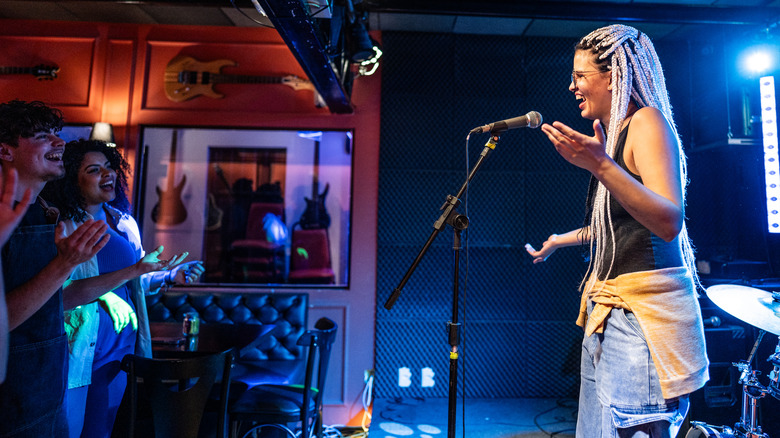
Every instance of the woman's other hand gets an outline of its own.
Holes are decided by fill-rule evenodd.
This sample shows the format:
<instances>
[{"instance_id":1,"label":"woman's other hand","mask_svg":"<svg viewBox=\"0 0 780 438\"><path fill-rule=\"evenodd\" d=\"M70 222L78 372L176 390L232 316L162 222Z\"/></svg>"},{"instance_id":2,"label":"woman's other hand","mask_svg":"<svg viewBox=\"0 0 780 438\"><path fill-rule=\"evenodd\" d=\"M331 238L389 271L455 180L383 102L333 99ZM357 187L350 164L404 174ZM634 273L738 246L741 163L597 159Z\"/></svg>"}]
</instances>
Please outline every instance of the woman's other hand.
<instances>
[{"instance_id":1,"label":"woman's other hand","mask_svg":"<svg viewBox=\"0 0 780 438\"><path fill-rule=\"evenodd\" d=\"M137 317L131 306L124 300L112 292L108 292L100 297L98 300L100 304L110 316L113 322L114 329L117 334L121 333L128 324L132 324L132 328L135 332L138 326Z\"/></svg>"},{"instance_id":2,"label":"woman's other hand","mask_svg":"<svg viewBox=\"0 0 780 438\"><path fill-rule=\"evenodd\" d=\"M201 261L194 261L185 263L175 267L171 271L171 276L177 284L190 284L196 282L205 271L205 269Z\"/></svg>"},{"instance_id":3,"label":"woman's other hand","mask_svg":"<svg viewBox=\"0 0 780 438\"><path fill-rule=\"evenodd\" d=\"M546 261L549 256L554 252L555 252L558 247L556 243L558 236L557 234L552 234L547 240L543 242L542 247L538 250L534 249L528 242L525 246L526 251L534 258L533 263L535 264L540 263Z\"/></svg>"}]
</instances>

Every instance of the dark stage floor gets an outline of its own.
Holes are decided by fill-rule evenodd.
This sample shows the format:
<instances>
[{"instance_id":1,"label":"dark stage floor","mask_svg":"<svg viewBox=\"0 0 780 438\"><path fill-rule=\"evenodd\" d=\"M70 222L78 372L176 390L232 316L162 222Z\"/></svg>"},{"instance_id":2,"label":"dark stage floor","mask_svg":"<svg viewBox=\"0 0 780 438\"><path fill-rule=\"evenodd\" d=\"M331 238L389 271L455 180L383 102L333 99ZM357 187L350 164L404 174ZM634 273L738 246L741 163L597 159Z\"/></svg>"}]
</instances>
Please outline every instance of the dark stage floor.
<instances>
[{"instance_id":1,"label":"dark stage floor","mask_svg":"<svg viewBox=\"0 0 780 438\"><path fill-rule=\"evenodd\" d=\"M464 402L459 398L456 422L456 437L481 438L573 438L576 419L577 405L574 399L468 399ZM444 398L428 399L375 399L369 437L376 438L447 438L448 400ZM736 404L727 410L698 408L692 409L691 413L697 416L691 420L700 421L716 426L727 425L733 427L738 420L740 405ZM771 398L762 400L763 406L760 424L770 438L780 438L780 431L777 425L780 414L777 401ZM677 438L685 436L689 429L686 423ZM465 419L465 434L463 434L463 419Z\"/></svg>"},{"instance_id":2,"label":"dark stage floor","mask_svg":"<svg viewBox=\"0 0 780 438\"><path fill-rule=\"evenodd\" d=\"M469 438L544 438L552 436L562 438L573 438L576 418L576 402L571 399L468 399L464 402L459 398L456 422L456 436L463 436L463 419L465 419L465 435ZM448 429L448 400L444 398L438 399L378 399L374 401L373 414L369 434L370 438L446 438Z\"/></svg>"}]
</instances>

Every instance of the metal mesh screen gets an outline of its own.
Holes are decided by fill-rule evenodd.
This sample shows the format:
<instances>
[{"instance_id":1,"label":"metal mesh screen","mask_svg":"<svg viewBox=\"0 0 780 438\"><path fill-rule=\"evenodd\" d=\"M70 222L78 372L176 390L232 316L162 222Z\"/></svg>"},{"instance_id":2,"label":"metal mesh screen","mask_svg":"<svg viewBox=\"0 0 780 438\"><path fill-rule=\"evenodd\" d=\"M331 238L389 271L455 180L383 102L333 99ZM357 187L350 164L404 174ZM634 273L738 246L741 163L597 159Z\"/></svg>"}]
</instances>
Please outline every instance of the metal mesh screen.
<instances>
[{"instance_id":1,"label":"metal mesh screen","mask_svg":"<svg viewBox=\"0 0 780 438\"><path fill-rule=\"evenodd\" d=\"M447 194L455 195L484 147L487 135L474 136L467 146L465 136L471 128L536 110L549 122L559 120L586 134L592 132L591 122L581 118L572 95L568 90L574 40L567 39L386 32L383 36L384 47L379 192L378 298L376 344L377 396L446 397L449 364L446 325L452 309L452 229L443 231L409 281L395 307L388 311L383 306L430 234ZM539 130L523 129L505 133L472 182L459 210L469 217L471 225L463 235L468 247L461 264L461 322L465 322L461 369L465 371L465 395L483 397L567 397L576 393L581 330L573 324L578 306L577 287L586 267L578 248L562 249L545 263L534 266L522 247L527 241L537 246L552 233L567 231L582 225L588 173L563 161ZM760 278L768 270L776 276L779 263L771 263L772 237L766 231L760 145L728 145L727 132L741 133L739 89L728 91L727 51L720 43L671 41L655 44L663 64L678 129L689 159L687 221L700 260L711 260L718 270L703 280ZM398 385L398 368L410 369L409 386ZM423 387L422 369L429 368L435 375Z\"/></svg>"},{"instance_id":2,"label":"metal mesh screen","mask_svg":"<svg viewBox=\"0 0 780 438\"><path fill-rule=\"evenodd\" d=\"M448 390L449 362L446 323L450 320L453 297L453 231L448 227L440 233L390 311L382 307L430 235L447 195L456 195L483 149L486 135L472 137L468 148L464 139L470 128L535 110L585 130L590 122L580 120L572 95L567 90L574 41L511 37L385 32L384 45L381 130L376 361L378 397L446 397ZM586 266L578 249L561 251L545 264L533 266L523 247L527 241L537 246L552 233L570 230L582 224L588 175L562 160L540 131L527 129L505 133L496 149L488 154L457 210L470 218L460 265L460 322L465 323L462 335L461 378L465 377L467 397L543 397L572 396L577 390L581 329L574 325L579 301L577 287ZM424 385L423 371L427 367L433 372L433 386ZM409 369L408 385L398 380L401 368Z\"/></svg>"}]
</instances>

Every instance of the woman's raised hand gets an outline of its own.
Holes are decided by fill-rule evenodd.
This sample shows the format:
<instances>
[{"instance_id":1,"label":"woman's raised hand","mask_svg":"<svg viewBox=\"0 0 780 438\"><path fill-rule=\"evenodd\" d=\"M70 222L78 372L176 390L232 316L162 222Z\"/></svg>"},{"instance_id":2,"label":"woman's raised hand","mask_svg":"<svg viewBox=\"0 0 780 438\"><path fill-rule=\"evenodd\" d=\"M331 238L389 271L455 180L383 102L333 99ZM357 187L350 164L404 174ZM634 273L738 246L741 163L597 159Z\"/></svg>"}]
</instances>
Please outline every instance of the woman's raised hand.
<instances>
[{"instance_id":1,"label":"woman's raised hand","mask_svg":"<svg viewBox=\"0 0 780 438\"><path fill-rule=\"evenodd\" d=\"M574 165L589 171L594 174L603 162L610 159L605 150L606 144L606 138L603 129L599 120L594 120L593 124L594 136L588 136L583 134L560 122L554 121L552 125L548 124L542 124L542 130L554 146L559 154L570 163Z\"/></svg>"},{"instance_id":2,"label":"woman's raised hand","mask_svg":"<svg viewBox=\"0 0 780 438\"><path fill-rule=\"evenodd\" d=\"M170 269L178 265L190 254L187 252L175 255L167 260L159 258L164 250L164 246L160 245L154 250L147 253L136 265L139 269L141 274Z\"/></svg>"}]
</instances>

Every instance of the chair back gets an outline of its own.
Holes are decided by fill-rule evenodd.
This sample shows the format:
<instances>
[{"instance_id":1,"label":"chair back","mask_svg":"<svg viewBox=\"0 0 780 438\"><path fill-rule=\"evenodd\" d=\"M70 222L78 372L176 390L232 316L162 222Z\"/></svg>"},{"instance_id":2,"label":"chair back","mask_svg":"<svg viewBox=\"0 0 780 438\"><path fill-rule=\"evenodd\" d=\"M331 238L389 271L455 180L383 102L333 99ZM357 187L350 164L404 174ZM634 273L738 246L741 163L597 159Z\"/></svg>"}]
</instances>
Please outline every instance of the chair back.
<instances>
[{"instance_id":1,"label":"chair back","mask_svg":"<svg viewBox=\"0 0 780 438\"><path fill-rule=\"evenodd\" d=\"M327 229L294 229L292 235L289 277L289 283L328 284L335 283L335 274L332 267L328 234Z\"/></svg>"},{"instance_id":2,"label":"chair back","mask_svg":"<svg viewBox=\"0 0 780 438\"><path fill-rule=\"evenodd\" d=\"M297 342L300 345L309 347L304 385L302 406L308 407L313 397L315 404L315 408L312 427L314 426L317 438L321 436L322 422L322 407L329 360L337 330L337 325L333 320L323 317L316 322L313 330L306 331ZM301 409L302 430L309 430L309 409ZM318 369L315 377L313 368ZM316 384L313 382L316 377Z\"/></svg>"},{"instance_id":3,"label":"chair back","mask_svg":"<svg viewBox=\"0 0 780 438\"><path fill-rule=\"evenodd\" d=\"M327 230L325 229L295 229L292 233L292 241L291 270L331 268L331 261Z\"/></svg>"},{"instance_id":4,"label":"chair back","mask_svg":"<svg viewBox=\"0 0 780 438\"><path fill-rule=\"evenodd\" d=\"M233 357L229 351L215 354L198 355L190 354L186 357L166 359L151 359L129 354L123 358L122 367L128 374L128 387L130 407L130 437L134 436L137 407L139 400L148 402L151 412L155 438L197 438L205 408L215 382L221 376L221 386L218 417L218 427L217 436L221 438L226 436L226 422L229 391L230 373ZM139 379L142 383L142 391L138 387Z\"/></svg>"}]
</instances>

